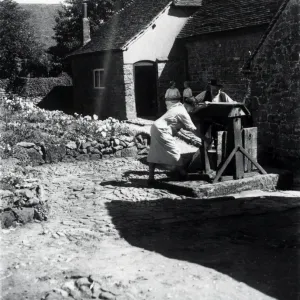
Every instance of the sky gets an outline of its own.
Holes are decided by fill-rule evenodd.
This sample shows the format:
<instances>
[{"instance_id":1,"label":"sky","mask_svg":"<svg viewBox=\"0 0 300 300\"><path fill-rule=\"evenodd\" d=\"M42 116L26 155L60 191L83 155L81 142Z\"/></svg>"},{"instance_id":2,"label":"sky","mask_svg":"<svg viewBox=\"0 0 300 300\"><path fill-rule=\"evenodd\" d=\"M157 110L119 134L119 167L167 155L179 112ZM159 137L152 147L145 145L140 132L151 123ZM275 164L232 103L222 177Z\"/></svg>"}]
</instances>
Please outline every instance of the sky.
<instances>
[{"instance_id":1,"label":"sky","mask_svg":"<svg viewBox=\"0 0 300 300\"><path fill-rule=\"evenodd\" d=\"M58 4L64 1L62 0L16 0L17 3L23 4L27 3L42 4Z\"/></svg>"}]
</instances>

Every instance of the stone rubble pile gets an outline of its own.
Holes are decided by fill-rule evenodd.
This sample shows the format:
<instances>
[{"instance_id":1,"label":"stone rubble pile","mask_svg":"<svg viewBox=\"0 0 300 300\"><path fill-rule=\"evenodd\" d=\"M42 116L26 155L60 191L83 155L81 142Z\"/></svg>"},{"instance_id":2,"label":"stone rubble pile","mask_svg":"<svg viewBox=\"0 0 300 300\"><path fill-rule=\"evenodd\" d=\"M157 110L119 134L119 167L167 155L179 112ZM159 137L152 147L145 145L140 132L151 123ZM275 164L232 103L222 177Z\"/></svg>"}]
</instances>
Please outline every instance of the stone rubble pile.
<instances>
[{"instance_id":1,"label":"stone rubble pile","mask_svg":"<svg viewBox=\"0 0 300 300\"><path fill-rule=\"evenodd\" d=\"M75 276L67 277L67 281L63 284L61 288L56 288L46 294L41 300L68 299L92 299L115 300L133 300L137 297L128 291L126 285L118 284L113 284L105 282L102 277L92 275L87 276Z\"/></svg>"},{"instance_id":2,"label":"stone rubble pile","mask_svg":"<svg viewBox=\"0 0 300 300\"><path fill-rule=\"evenodd\" d=\"M1 227L6 228L20 224L25 224L34 220L41 221L45 221L48 219L49 211L49 207L47 202L45 198L45 194L43 188L40 183L38 179L30 178L26 178L15 184L10 186L8 185L2 184L0 191L0 209Z\"/></svg>"}]
</instances>

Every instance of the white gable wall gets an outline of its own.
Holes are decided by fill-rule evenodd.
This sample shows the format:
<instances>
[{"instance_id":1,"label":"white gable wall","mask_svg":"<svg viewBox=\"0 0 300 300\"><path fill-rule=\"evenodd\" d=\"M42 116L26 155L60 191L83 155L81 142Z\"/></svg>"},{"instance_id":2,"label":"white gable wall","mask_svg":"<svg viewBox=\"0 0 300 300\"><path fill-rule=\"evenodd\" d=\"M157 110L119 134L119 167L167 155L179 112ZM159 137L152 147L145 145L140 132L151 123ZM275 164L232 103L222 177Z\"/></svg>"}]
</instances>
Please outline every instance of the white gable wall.
<instances>
[{"instance_id":1,"label":"white gable wall","mask_svg":"<svg viewBox=\"0 0 300 300\"><path fill-rule=\"evenodd\" d=\"M132 64L139 61L148 60L152 61L161 60L167 60L170 52L174 43L176 38L183 27L186 23L188 19L188 15L184 13L184 11L177 8L169 7L152 23L155 25L154 29L151 25L146 31L136 38L133 42L129 44L128 49L123 52L125 64Z\"/></svg>"},{"instance_id":2,"label":"white gable wall","mask_svg":"<svg viewBox=\"0 0 300 300\"><path fill-rule=\"evenodd\" d=\"M188 20L188 14L182 9L171 7L167 7L165 11L160 14L147 29L130 42L123 52L124 68L125 101L126 115L130 118L134 118L137 114L136 107L134 75L134 63L141 61L151 61L156 62L157 60L162 62L158 64L158 72L159 70L158 79L164 68L171 50L178 35Z\"/></svg>"}]
</instances>

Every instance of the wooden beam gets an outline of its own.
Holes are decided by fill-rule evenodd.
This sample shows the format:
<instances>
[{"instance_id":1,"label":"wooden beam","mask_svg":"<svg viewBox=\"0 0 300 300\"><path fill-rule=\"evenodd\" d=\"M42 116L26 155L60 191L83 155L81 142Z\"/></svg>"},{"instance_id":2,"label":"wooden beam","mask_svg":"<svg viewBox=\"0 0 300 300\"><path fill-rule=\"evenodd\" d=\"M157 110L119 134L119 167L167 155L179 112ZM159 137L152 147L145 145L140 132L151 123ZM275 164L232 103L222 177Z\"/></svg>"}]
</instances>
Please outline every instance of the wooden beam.
<instances>
[{"instance_id":1,"label":"wooden beam","mask_svg":"<svg viewBox=\"0 0 300 300\"><path fill-rule=\"evenodd\" d=\"M205 139L205 138L202 140L201 153L201 159L203 164L203 168L207 174L211 171L210 163L208 154L208 150L209 146ZM211 138L211 125L210 125L207 127L206 128L207 125L203 123L201 123L200 128L200 135L201 137Z\"/></svg>"},{"instance_id":2,"label":"wooden beam","mask_svg":"<svg viewBox=\"0 0 300 300\"><path fill-rule=\"evenodd\" d=\"M253 157L256 162L257 160L257 127L247 127L249 128L245 128L242 130L243 134L243 147L247 153L248 153ZM252 163L246 156L244 159L244 171L246 172L250 172L256 169L256 168Z\"/></svg>"},{"instance_id":3,"label":"wooden beam","mask_svg":"<svg viewBox=\"0 0 300 300\"><path fill-rule=\"evenodd\" d=\"M227 156L226 155L226 151L227 135L227 131L218 131L217 134L217 169L221 166L222 162L224 162Z\"/></svg>"},{"instance_id":4,"label":"wooden beam","mask_svg":"<svg viewBox=\"0 0 300 300\"><path fill-rule=\"evenodd\" d=\"M227 167L234 156L236 152L237 152L239 147L235 147L237 148L234 148L220 169L217 173L215 179L214 178L213 183L216 183L220 178Z\"/></svg>"},{"instance_id":5,"label":"wooden beam","mask_svg":"<svg viewBox=\"0 0 300 300\"><path fill-rule=\"evenodd\" d=\"M257 161L255 161L255 159L248 154L243 147L240 147L239 150L253 163L262 174L267 174L267 172L261 167Z\"/></svg>"},{"instance_id":6,"label":"wooden beam","mask_svg":"<svg viewBox=\"0 0 300 300\"><path fill-rule=\"evenodd\" d=\"M232 119L233 125L232 123L233 129L232 127L234 139L234 146L235 148L242 147L242 141L241 122L241 118L234 118ZM244 162L242 153L238 151L236 151L235 156L235 177L236 179L240 179L244 177Z\"/></svg>"}]
</instances>

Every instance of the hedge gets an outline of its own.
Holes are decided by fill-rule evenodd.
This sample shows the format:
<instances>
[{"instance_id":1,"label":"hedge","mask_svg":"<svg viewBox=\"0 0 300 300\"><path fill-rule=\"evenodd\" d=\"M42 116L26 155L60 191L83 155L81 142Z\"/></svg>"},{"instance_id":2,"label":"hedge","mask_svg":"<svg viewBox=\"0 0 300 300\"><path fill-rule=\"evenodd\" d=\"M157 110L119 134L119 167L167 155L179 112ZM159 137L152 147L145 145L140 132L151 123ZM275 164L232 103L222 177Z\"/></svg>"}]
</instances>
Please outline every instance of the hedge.
<instances>
[{"instance_id":1,"label":"hedge","mask_svg":"<svg viewBox=\"0 0 300 300\"><path fill-rule=\"evenodd\" d=\"M0 77L0 89L4 89L4 91L7 87L9 82L9 79L1 79Z\"/></svg>"},{"instance_id":2,"label":"hedge","mask_svg":"<svg viewBox=\"0 0 300 300\"><path fill-rule=\"evenodd\" d=\"M26 78L20 77L16 78L12 85L12 92L21 96L28 97L43 97L47 95L54 87L59 86L72 86L72 80L69 76L65 75L65 76L56 77L40 78Z\"/></svg>"}]
</instances>

